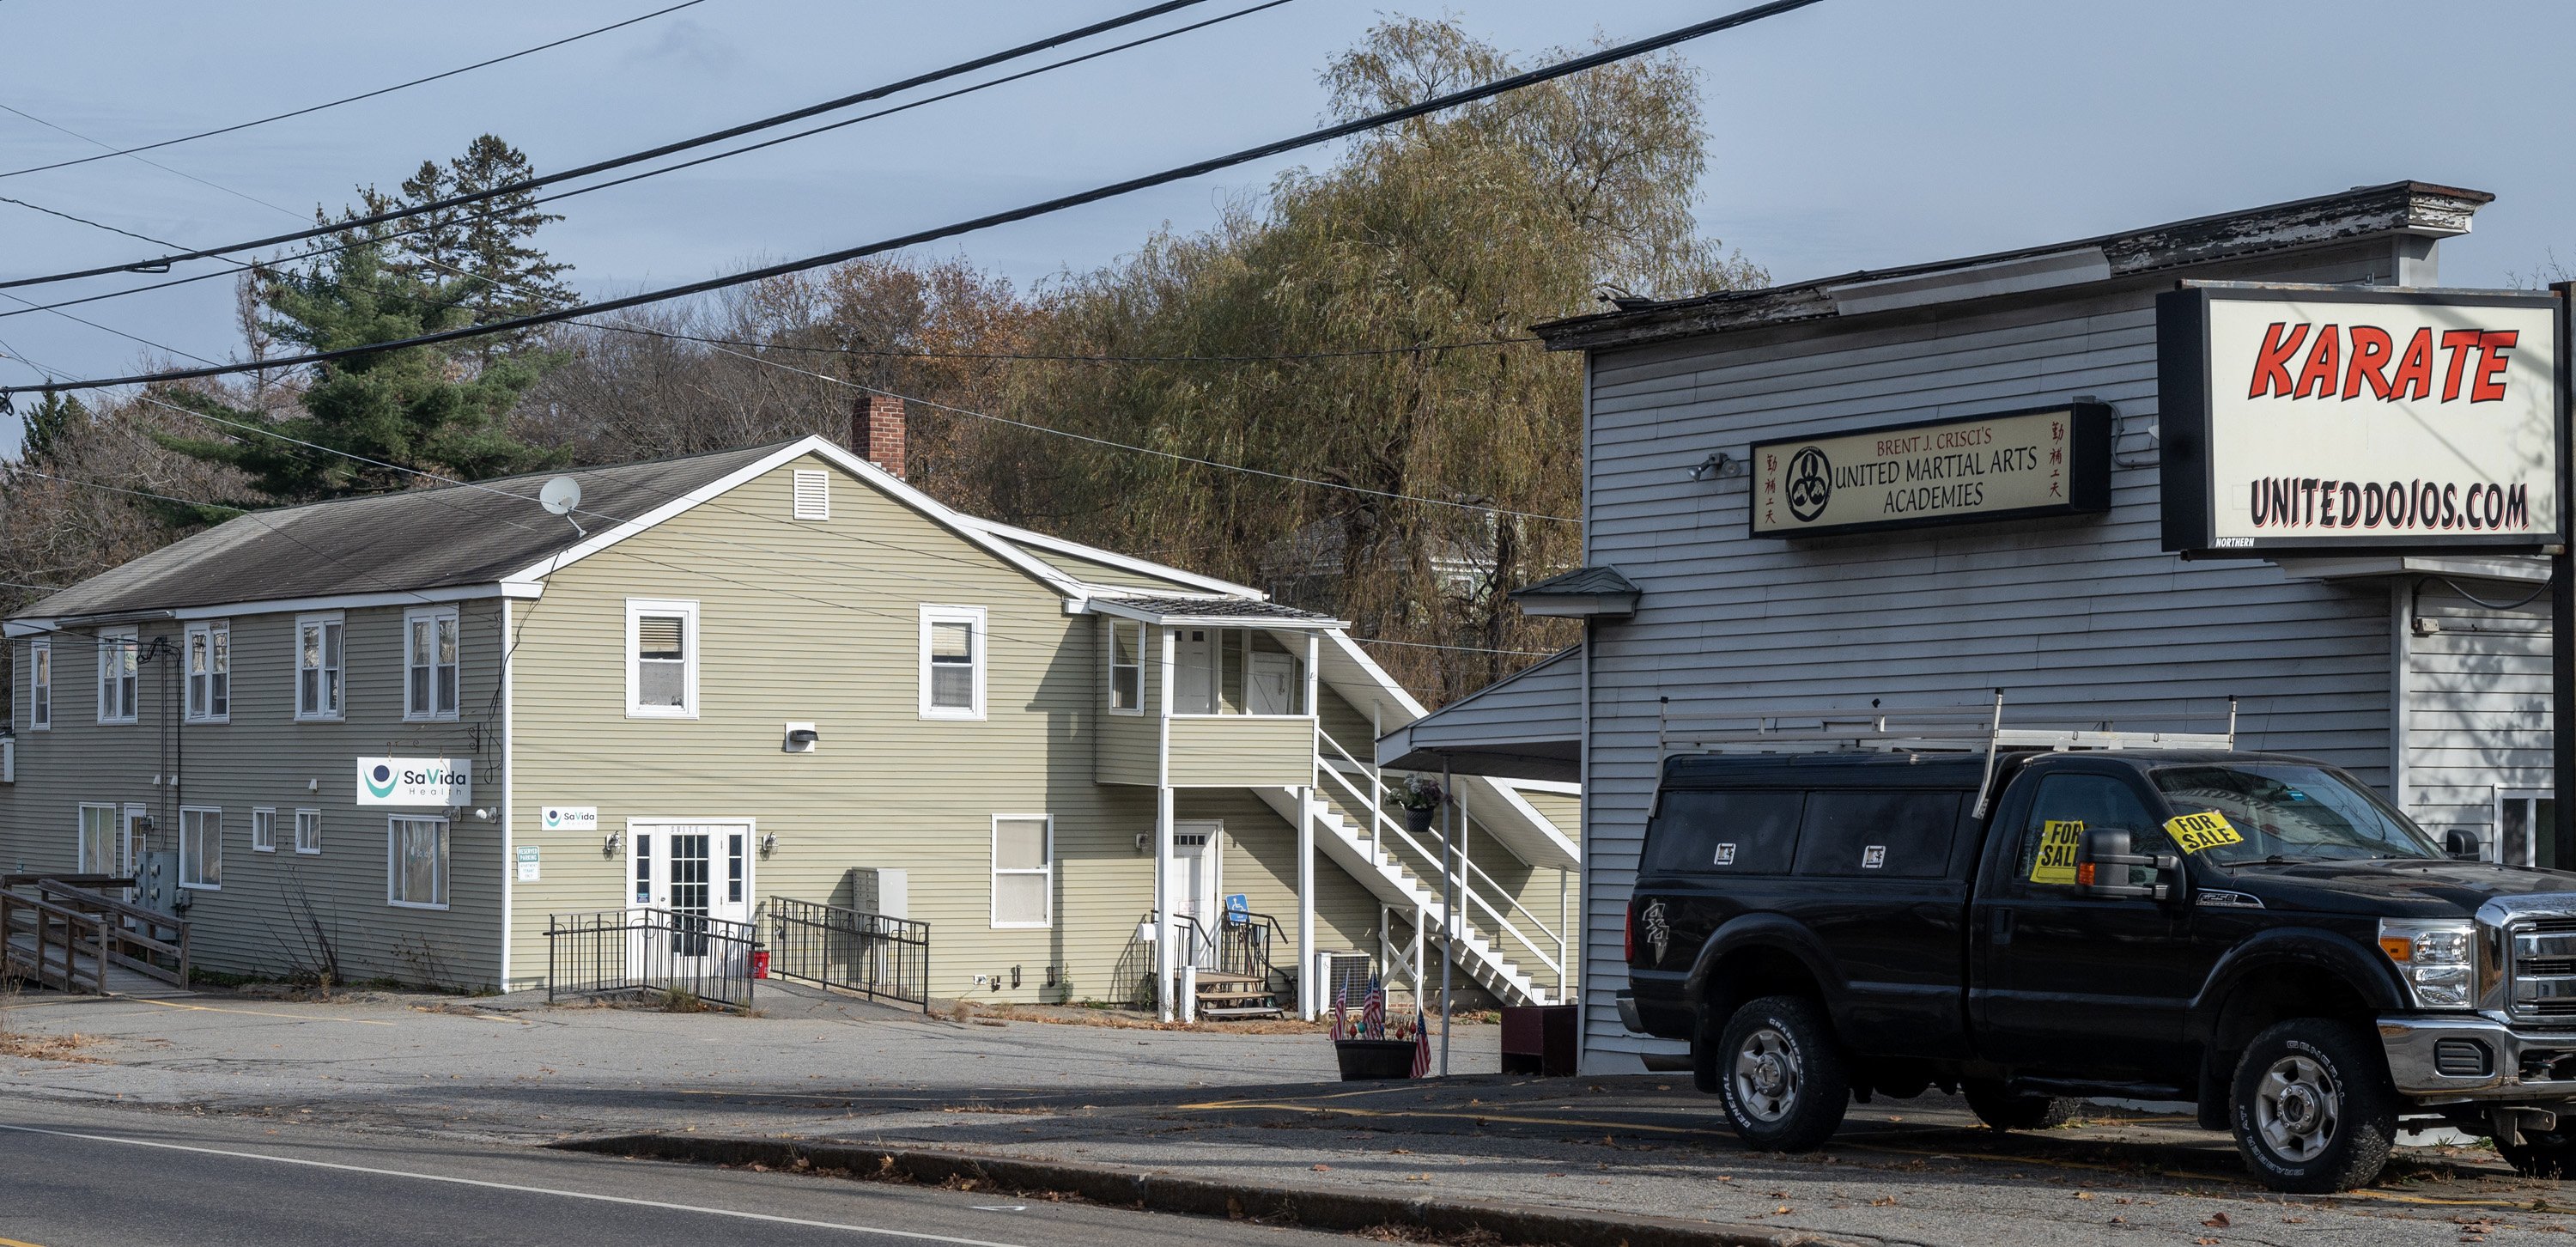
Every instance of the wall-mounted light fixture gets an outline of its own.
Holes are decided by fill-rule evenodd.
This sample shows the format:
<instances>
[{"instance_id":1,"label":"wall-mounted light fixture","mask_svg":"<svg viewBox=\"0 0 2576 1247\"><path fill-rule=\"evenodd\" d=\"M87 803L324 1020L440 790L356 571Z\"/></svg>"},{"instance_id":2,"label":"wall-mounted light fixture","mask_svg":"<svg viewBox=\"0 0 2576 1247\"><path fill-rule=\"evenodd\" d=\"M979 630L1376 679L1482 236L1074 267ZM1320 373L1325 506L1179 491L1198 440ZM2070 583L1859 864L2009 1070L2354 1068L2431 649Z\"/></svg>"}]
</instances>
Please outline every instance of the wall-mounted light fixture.
<instances>
[{"instance_id":1,"label":"wall-mounted light fixture","mask_svg":"<svg viewBox=\"0 0 2576 1247\"><path fill-rule=\"evenodd\" d=\"M313 778L308 780L308 792L318 793L319 789L319 782L318 778Z\"/></svg>"},{"instance_id":2,"label":"wall-mounted light fixture","mask_svg":"<svg viewBox=\"0 0 2576 1247\"><path fill-rule=\"evenodd\" d=\"M768 858L774 853L777 841L777 836L775 831L762 833L759 843L760 856L764 859Z\"/></svg>"},{"instance_id":3,"label":"wall-mounted light fixture","mask_svg":"<svg viewBox=\"0 0 2576 1247\"><path fill-rule=\"evenodd\" d=\"M1719 477L1738 475L1742 465L1724 451L1712 451L1701 462L1688 470L1689 479L1696 482Z\"/></svg>"},{"instance_id":4,"label":"wall-mounted light fixture","mask_svg":"<svg viewBox=\"0 0 2576 1247\"><path fill-rule=\"evenodd\" d=\"M618 854L622 835L622 829L611 829L603 839L603 857L613 857Z\"/></svg>"},{"instance_id":5,"label":"wall-mounted light fixture","mask_svg":"<svg viewBox=\"0 0 2576 1247\"><path fill-rule=\"evenodd\" d=\"M820 736L815 723L790 722L785 725L784 752L795 753L815 753Z\"/></svg>"}]
</instances>

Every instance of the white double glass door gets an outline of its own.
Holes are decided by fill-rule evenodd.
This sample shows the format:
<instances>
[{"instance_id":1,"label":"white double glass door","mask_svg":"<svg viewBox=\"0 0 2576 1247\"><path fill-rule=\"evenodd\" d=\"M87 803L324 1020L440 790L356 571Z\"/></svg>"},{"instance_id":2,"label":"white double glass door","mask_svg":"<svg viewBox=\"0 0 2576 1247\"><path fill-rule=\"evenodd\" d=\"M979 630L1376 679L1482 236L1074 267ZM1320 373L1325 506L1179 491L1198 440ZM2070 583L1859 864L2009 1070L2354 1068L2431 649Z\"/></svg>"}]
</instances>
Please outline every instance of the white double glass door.
<instances>
[{"instance_id":1,"label":"white double glass door","mask_svg":"<svg viewBox=\"0 0 2576 1247\"><path fill-rule=\"evenodd\" d=\"M747 822L638 822L629 823L629 911L660 911L670 915L667 932L657 927L643 935L633 953L642 957L647 975L694 975L743 972L748 966L750 931L748 925L751 912L751 865L753 826Z\"/></svg>"}]
</instances>

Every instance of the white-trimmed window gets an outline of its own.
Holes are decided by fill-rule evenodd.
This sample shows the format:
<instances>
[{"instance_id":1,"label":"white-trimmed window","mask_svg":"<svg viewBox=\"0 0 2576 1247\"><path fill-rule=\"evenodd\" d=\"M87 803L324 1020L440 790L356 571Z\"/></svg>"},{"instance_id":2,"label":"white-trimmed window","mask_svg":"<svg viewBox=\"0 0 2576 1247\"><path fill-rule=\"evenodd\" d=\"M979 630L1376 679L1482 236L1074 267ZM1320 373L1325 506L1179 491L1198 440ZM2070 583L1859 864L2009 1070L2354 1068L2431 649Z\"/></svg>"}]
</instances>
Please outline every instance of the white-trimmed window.
<instances>
[{"instance_id":1,"label":"white-trimmed window","mask_svg":"<svg viewBox=\"0 0 2576 1247\"><path fill-rule=\"evenodd\" d=\"M412 609L405 614L406 720L452 719L459 718L460 684L458 613L454 607Z\"/></svg>"},{"instance_id":2,"label":"white-trimmed window","mask_svg":"<svg viewBox=\"0 0 2576 1247\"><path fill-rule=\"evenodd\" d=\"M1106 663L1108 708L1114 713L1143 714L1143 667L1142 663L1143 623L1114 619L1108 619L1108 646Z\"/></svg>"},{"instance_id":3,"label":"white-trimmed window","mask_svg":"<svg viewBox=\"0 0 2576 1247\"><path fill-rule=\"evenodd\" d=\"M52 725L52 694L53 672L51 660L51 644L49 640L34 640L29 643L28 656L30 676L29 725L31 731L49 730Z\"/></svg>"},{"instance_id":4,"label":"white-trimmed window","mask_svg":"<svg viewBox=\"0 0 2576 1247\"><path fill-rule=\"evenodd\" d=\"M312 855L321 853L321 813L318 809L305 808L294 810L294 853Z\"/></svg>"},{"instance_id":5,"label":"white-trimmed window","mask_svg":"<svg viewBox=\"0 0 2576 1247\"><path fill-rule=\"evenodd\" d=\"M184 670L186 674L186 718L188 722L219 723L229 721L229 621L211 621L189 624L184 633Z\"/></svg>"},{"instance_id":6,"label":"white-trimmed window","mask_svg":"<svg viewBox=\"0 0 2576 1247\"><path fill-rule=\"evenodd\" d=\"M345 624L343 614L337 613L301 615L296 618L296 719L328 722L345 717L344 668Z\"/></svg>"},{"instance_id":7,"label":"white-trimmed window","mask_svg":"<svg viewBox=\"0 0 2576 1247\"><path fill-rule=\"evenodd\" d=\"M389 818L389 859L388 902L394 906L443 909L448 906L449 822L443 817L393 816Z\"/></svg>"},{"instance_id":8,"label":"white-trimmed window","mask_svg":"<svg viewBox=\"0 0 2576 1247\"><path fill-rule=\"evenodd\" d=\"M106 874L115 871L120 863L116 843L119 809L115 804L84 803L79 806L79 824L77 856L77 869L83 874Z\"/></svg>"},{"instance_id":9,"label":"white-trimmed window","mask_svg":"<svg viewBox=\"0 0 2576 1247\"><path fill-rule=\"evenodd\" d=\"M128 627L119 629L102 629L97 636L98 672L98 722L105 724L130 724L138 721L140 645L137 629Z\"/></svg>"},{"instance_id":10,"label":"white-trimmed window","mask_svg":"<svg viewBox=\"0 0 2576 1247\"><path fill-rule=\"evenodd\" d=\"M985 651L987 611L981 607L927 605L921 606L920 715L924 718L981 720L985 717Z\"/></svg>"},{"instance_id":11,"label":"white-trimmed window","mask_svg":"<svg viewBox=\"0 0 2576 1247\"><path fill-rule=\"evenodd\" d=\"M793 472L793 492L792 513L794 519L804 521L827 521L830 517L829 494L829 471L814 469L798 469Z\"/></svg>"},{"instance_id":12,"label":"white-trimmed window","mask_svg":"<svg viewBox=\"0 0 2576 1247\"><path fill-rule=\"evenodd\" d=\"M251 826L250 845L252 852L275 853L277 846L277 810L267 807L255 807L251 812Z\"/></svg>"},{"instance_id":13,"label":"white-trimmed window","mask_svg":"<svg viewBox=\"0 0 2576 1247\"><path fill-rule=\"evenodd\" d=\"M192 889L217 890L222 884L223 827L221 809L212 807L183 807L180 812L178 851L179 886Z\"/></svg>"},{"instance_id":14,"label":"white-trimmed window","mask_svg":"<svg viewBox=\"0 0 2576 1247\"><path fill-rule=\"evenodd\" d=\"M1052 831L1050 815L996 815L992 825L992 890L991 925L995 928L1043 928L1051 925L1052 870Z\"/></svg>"},{"instance_id":15,"label":"white-trimmed window","mask_svg":"<svg viewBox=\"0 0 2576 1247\"><path fill-rule=\"evenodd\" d=\"M627 717L697 718L698 714L698 662L699 604L693 600L626 599Z\"/></svg>"}]
</instances>

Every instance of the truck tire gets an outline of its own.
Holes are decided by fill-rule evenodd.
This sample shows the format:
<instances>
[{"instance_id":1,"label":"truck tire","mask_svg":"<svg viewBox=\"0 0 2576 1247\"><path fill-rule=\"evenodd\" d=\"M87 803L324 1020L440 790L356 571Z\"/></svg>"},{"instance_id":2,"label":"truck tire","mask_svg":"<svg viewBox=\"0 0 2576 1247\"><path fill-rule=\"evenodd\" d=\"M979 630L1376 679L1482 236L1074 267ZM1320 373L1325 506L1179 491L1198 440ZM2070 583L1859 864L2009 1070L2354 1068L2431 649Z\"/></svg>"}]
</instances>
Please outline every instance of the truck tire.
<instances>
[{"instance_id":1,"label":"truck tire","mask_svg":"<svg viewBox=\"0 0 2576 1247\"><path fill-rule=\"evenodd\" d=\"M1973 1112L1987 1126L1998 1131L2023 1131L2052 1129L2065 1125L2074 1118L2075 1102L2068 1099L2010 1092L2003 1083L1989 1080L1971 1080L1962 1084L1962 1092Z\"/></svg>"},{"instance_id":2,"label":"truck tire","mask_svg":"<svg viewBox=\"0 0 2576 1247\"><path fill-rule=\"evenodd\" d=\"M1756 999L1737 1009L1724 1028L1715 1056L1722 1100L1732 1127L1748 1145L1759 1150L1791 1152L1813 1150L1826 1142L1840 1125L1850 1101L1849 1070L1823 1009L1812 1001L1798 997L1774 996Z\"/></svg>"},{"instance_id":3,"label":"truck tire","mask_svg":"<svg viewBox=\"0 0 2576 1247\"><path fill-rule=\"evenodd\" d=\"M2295 1193L2328 1193L2365 1186L2384 1169L2397 1131L2398 1099L2388 1079L2379 1051L2352 1025L2328 1019L2308 1018L2280 1022L2257 1035L2245 1050L2234 1078L2231 1111L2233 1134L2250 1171L2272 1190Z\"/></svg>"},{"instance_id":4,"label":"truck tire","mask_svg":"<svg viewBox=\"0 0 2576 1247\"><path fill-rule=\"evenodd\" d=\"M2496 1144L2496 1148L2509 1165L2519 1173L2530 1176L2553 1178L2576 1175L2576 1137L2562 1132L2525 1132L2519 1145Z\"/></svg>"}]
</instances>

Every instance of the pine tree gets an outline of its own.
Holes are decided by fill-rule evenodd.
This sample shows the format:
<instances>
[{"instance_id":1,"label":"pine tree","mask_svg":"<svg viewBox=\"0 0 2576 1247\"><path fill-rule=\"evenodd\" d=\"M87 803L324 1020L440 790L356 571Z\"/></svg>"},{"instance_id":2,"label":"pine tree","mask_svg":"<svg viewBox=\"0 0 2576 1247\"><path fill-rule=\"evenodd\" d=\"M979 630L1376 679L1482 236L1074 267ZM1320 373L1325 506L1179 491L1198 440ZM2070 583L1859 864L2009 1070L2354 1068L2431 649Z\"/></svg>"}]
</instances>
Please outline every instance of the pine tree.
<instances>
[{"instance_id":1,"label":"pine tree","mask_svg":"<svg viewBox=\"0 0 2576 1247\"><path fill-rule=\"evenodd\" d=\"M553 259L532 241L539 228L564 218L538 209L535 191L523 190L467 204L433 210L367 229L368 236L387 240L386 270L433 286L467 278L474 282L462 302L473 324L485 324L569 306L579 301L577 293L558 278L573 266ZM527 156L497 136L486 133L472 141L464 153L443 165L428 160L391 195L369 186L358 191L365 215L409 208L524 180L534 173ZM535 341L532 331L470 339L457 352L485 367L502 355L525 350Z\"/></svg>"},{"instance_id":2,"label":"pine tree","mask_svg":"<svg viewBox=\"0 0 2576 1247\"><path fill-rule=\"evenodd\" d=\"M48 463L57 448L80 427L88 424L89 414L78 398L47 391L37 405L22 414L21 462L32 465Z\"/></svg>"},{"instance_id":3,"label":"pine tree","mask_svg":"<svg viewBox=\"0 0 2576 1247\"><path fill-rule=\"evenodd\" d=\"M238 467L261 495L278 502L301 502L413 487L420 472L468 480L541 469L561 461L562 455L520 443L507 429L507 414L552 358L536 352L499 354L483 367L467 370L436 345L363 354L315 366L299 401L303 413L283 420L236 408L207 393L173 389L162 395L168 400L235 423L262 426L325 451L249 432L236 438L154 435L163 446L201 460ZM362 241L305 270L270 273L261 296L272 314L265 325L278 339L317 352L403 339L472 323L468 302L482 283L471 277L435 283L396 272L381 241ZM170 515L174 523L209 522L229 516L231 508L210 507Z\"/></svg>"}]
</instances>

